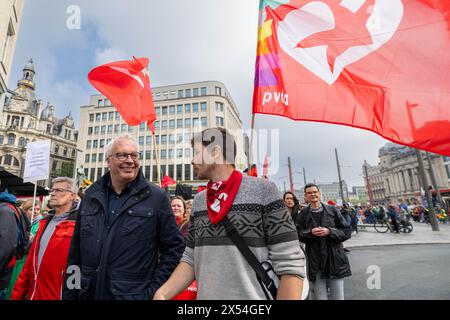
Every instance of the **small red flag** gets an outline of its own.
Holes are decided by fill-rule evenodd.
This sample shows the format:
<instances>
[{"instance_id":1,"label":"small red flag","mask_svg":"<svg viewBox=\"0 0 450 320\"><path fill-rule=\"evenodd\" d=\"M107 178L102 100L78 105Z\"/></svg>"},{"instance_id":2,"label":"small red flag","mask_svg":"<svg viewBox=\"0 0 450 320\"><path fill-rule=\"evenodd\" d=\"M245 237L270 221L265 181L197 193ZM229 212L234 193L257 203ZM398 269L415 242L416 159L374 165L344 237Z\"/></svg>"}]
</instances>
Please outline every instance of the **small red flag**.
<instances>
[{"instance_id":1,"label":"small red flag","mask_svg":"<svg viewBox=\"0 0 450 320\"><path fill-rule=\"evenodd\" d=\"M176 184L176 181L170 177L166 175L163 178L162 182L161 180L161 187L164 188L165 188L171 185Z\"/></svg>"},{"instance_id":2,"label":"small red flag","mask_svg":"<svg viewBox=\"0 0 450 320\"><path fill-rule=\"evenodd\" d=\"M314 121L345 125L372 131L393 142L450 156L450 0L391 0L387 1L369 0L325 0L319 1L303 0L278 1L260 0L260 19L253 103L253 113L277 115L296 120Z\"/></svg>"},{"instance_id":3,"label":"small red flag","mask_svg":"<svg viewBox=\"0 0 450 320\"><path fill-rule=\"evenodd\" d=\"M99 91L108 98L118 111L126 123L131 126L138 125L143 122L152 123L156 118L156 114L152 97L148 70L149 58L134 58L134 60L114 62L102 65L95 68L89 72L88 77L89 82Z\"/></svg>"}]
</instances>

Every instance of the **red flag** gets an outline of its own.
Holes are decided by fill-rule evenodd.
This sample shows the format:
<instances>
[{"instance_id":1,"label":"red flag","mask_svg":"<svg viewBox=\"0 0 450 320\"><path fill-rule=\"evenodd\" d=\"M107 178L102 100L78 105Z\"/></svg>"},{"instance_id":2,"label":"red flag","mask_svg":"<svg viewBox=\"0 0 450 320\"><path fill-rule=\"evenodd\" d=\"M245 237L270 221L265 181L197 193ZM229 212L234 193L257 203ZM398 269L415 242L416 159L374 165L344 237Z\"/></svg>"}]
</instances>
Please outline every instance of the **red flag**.
<instances>
[{"instance_id":1,"label":"red flag","mask_svg":"<svg viewBox=\"0 0 450 320\"><path fill-rule=\"evenodd\" d=\"M171 185L176 184L176 181L174 180L170 177L166 175L163 178L163 179L161 183L161 187L164 188L165 188Z\"/></svg>"},{"instance_id":2,"label":"red flag","mask_svg":"<svg viewBox=\"0 0 450 320\"><path fill-rule=\"evenodd\" d=\"M88 77L89 82L98 90L108 98L121 115L126 123L131 126L138 125L142 122L147 121L149 125L156 119L156 114L152 97L149 74L147 69L149 62L149 58L135 58L134 60L114 62L102 65L95 68L89 72Z\"/></svg>"},{"instance_id":3,"label":"red flag","mask_svg":"<svg viewBox=\"0 0 450 320\"><path fill-rule=\"evenodd\" d=\"M152 134L156 134L155 133L154 121L150 122L147 122L148 126L152 133Z\"/></svg>"},{"instance_id":4,"label":"red flag","mask_svg":"<svg viewBox=\"0 0 450 320\"><path fill-rule=\"evenodd\" d=\"M305 0L277 1L261 0L260 25L256 67L253 113L278 115L297 120L317 121L350 126L370 130L394 142L450 156L450 0L392 0L386 1L364 0L327 0L317 1Z\"/></svg>"},{"instance_id":5,"label":"red flag","mask_svg":"<svg viewBox=\"0 0 450 320\"><path fill-rule=\"evenodd\" d=\"M258 177L257 169L256 164L252 164L250 167L250 172L247 167L243 172L244 173L245 173L249 176Z\"/></svg>"},{"instance_id":6,"label":"red flag","mask_svg":"<svg viewBox=\"0 0 450 320\"><path fill-rule=\"evenodd\" d=\"M265 157L265 158L263 166L262 175L264 178L268 178L269 164L269 158L267 154Z\"/></svg>"},{"instance_id":7,"label":"red flag","mask_svg":"<svg viewBox=\"0 0 450 320\"><path fill-rule=\"evenodd\" d=\"M197 193L203 192L202 191L207 189L207 188L206 184L205 186L198 186Z\"/></svg>"}]
</instances>

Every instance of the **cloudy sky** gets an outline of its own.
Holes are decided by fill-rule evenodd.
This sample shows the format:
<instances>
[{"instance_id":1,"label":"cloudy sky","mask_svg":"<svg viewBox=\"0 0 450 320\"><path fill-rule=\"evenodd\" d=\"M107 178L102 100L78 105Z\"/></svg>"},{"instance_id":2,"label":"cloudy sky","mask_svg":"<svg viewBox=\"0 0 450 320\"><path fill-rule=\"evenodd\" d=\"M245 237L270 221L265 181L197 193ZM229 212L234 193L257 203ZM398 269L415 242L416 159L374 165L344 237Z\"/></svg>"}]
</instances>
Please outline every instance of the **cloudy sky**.
<instances>
[{"instance_id":1,"label":"cloudy sky","mask_svg":"<svg viewBox=\"0 0 450 320\"><path fill-rule=\"evenodd\" d=\"M115 60L130 59L133 55L150 57L151 86L159 86L217 79L226 85L238 107L245 128L250 128L259 0L160 0L98 0L94 1L60 0L28 0L25 5L9 85L13 90L22 74L21 70L31 56L35 60L37 92L39 98L55 105L57 117L63 117L71 110L78 125L80 106L88 104L90 95L97 92L87 81L87 73L96 65ZM350 186L363 184L361 167L365 159L372 164L378 164L378 151L387 141L375 134L363 130L334 125L293 121L279 117L256 115L255 127L279 131L279 170L270 178L282 187L287 178L287 156L291 157L293 167L295 188L303 186L303 177L300 173L305 166L307 181L327 182L338 181L334 149L338 149L342 170L342 177ZM66 12L71 5L79 6L81 14L81 29L67 29L67 21L72 14ZM259 160L262 165L264 156Z\"/></svg>"}]
</instances>

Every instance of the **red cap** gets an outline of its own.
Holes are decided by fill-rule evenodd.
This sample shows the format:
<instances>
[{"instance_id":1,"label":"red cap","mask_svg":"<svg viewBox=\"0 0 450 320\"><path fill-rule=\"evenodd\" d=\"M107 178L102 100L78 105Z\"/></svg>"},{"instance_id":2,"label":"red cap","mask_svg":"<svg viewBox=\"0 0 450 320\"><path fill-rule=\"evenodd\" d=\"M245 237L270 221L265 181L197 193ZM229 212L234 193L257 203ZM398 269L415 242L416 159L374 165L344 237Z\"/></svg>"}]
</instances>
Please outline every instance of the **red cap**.
<instances>
[{"instance_id":1,"label":"red cap","mask_svg":"<svg viewBox=\"0 0 450 320\"><path fill-rule=\"evenodd\" d=\"M333 206L337 205L336 204L336 202L332 200L330 200L326 203Z\"/></svg>"}]
</instances>

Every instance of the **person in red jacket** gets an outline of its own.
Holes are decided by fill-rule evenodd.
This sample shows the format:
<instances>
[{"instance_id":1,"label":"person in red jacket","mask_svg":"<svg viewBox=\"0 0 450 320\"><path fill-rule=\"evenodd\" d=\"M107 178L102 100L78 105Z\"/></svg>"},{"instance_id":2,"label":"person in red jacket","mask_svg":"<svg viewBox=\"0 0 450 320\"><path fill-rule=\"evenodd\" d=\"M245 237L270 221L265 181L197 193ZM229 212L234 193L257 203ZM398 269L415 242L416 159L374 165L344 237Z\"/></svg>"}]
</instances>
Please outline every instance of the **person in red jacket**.
<instances>
[{"instance_id":1,"label":"person in red jacket","mask_svg":"<svg viewBox=\"0 0 450 320\"><path fill-rule=\"evenodd\" d=\"M61 300L61 295L71 241L75 226L76 217L77 213L75 200L77 193L77 187L75 181L69 178L63 177L52 180L53 186L50 192L50 204L53 209L50 211L48 216L40 221L38 230L24 266L15 285L10 300Z\"/></svg>"}]
</instances>

